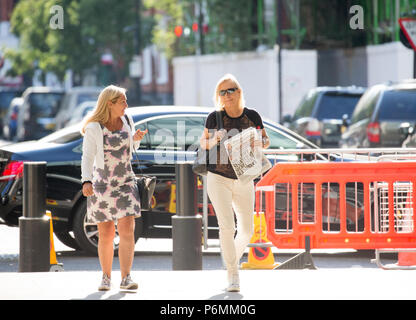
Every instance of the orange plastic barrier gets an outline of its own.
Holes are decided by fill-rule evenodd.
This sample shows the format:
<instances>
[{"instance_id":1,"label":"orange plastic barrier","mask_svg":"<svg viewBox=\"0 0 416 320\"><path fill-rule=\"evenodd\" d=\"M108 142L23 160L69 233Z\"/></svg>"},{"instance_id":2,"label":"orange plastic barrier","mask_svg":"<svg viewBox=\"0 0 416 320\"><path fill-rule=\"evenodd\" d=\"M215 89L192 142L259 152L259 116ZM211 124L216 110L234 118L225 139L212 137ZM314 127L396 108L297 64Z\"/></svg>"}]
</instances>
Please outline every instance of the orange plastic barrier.
<instances>
[{"instance_id":1,"label":"orange plastic barrier","mask_svg":"<svg viewBox=\"0 0 416 320\"><path fill-rule=\"evenodd\" d=\"M278 248L305 248L305 238L309 237L311 249L328 248L379 249L384 248L416 248L415 216L413 212L413 206L416 202L414 188L416 181L416 162L400 162L356 163L352 162L332 163L321 163L304 162L300 163L278 163L256 184L256 210L265 212L267 224L267 238Z\"/></svg>"}]
</instances>

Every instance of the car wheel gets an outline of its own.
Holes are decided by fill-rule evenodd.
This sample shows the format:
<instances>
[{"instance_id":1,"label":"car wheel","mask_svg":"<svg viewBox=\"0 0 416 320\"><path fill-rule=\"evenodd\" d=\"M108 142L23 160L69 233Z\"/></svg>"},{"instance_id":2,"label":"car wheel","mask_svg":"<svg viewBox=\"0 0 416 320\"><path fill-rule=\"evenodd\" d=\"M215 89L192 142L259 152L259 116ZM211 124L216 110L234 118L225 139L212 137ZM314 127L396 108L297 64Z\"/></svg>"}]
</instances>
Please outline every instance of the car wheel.
<instances>
[{"instance_id":1,"label":"car wheel","mask_svg":"<svg viewBox=\"0 0 416 320\"><path fill-rule=\"evenodd\" d=\"M96 224L91 223L87 221L87 203L88 202L84 201L78 208L74 218L73 231L75 239L79 246L81 250L87 253L94 255L98 255L98 229ZM136 243L143 231L142 218L135 218L135 230L134 235L135 241ZM114 239L114 250L116 255L119 245L119 238L118 233L116 227L116 235Z\"/></svg>"}]
</instances>

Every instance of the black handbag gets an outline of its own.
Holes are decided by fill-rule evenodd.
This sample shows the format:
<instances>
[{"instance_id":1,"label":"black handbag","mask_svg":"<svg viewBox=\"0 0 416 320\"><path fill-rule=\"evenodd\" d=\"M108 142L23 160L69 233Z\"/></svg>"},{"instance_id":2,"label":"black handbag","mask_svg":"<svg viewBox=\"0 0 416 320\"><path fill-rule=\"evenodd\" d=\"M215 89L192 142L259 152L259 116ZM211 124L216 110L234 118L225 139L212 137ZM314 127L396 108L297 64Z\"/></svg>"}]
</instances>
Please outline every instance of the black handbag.
<instances>
[{"instance_id":1,"label":"black handbag","mask_svg":"<svg viewBox=\"0 0 416 320\"><path fill-rule=\"evenodd\" d=\"M197 155L192 166L193 173L204 176L207 175L208 170L209 156L209 151L199 147L197 151Z\"/></svg>"},{"instance_id":2,"label":"black handbag","mask_svg":"<svg viewBox=\"0 0 416 320\"><path fill-rule=\"evenodd\" d=\"M140 200L141 209L144 210L150 210L152 207L152 199L153 195L156 185L157 180L155 176L143 175L139 176L136 176L136 179L135 179L139 194Z\"/></svg>"},{"instance_id":3,"label":"black handbag","mask_svg":"<svg viewBox=\"0 0 416 320\"><path fill-rule=\"evenodd\" d=\"M216 158L216 152L210 152L210 150L202 149L204 148L199 147L197 151L197 155L192 166L192 169L194 173L202 176L206 176L208 171L208 164L215 164L217 159ZM216 111L217 127L219 129L223 129L223 123L221 113L220 111Z\"/></svg>"},{"instance_id":4,"label":"black handbag","mask_svg":"<svg viewBox=\"0 0 416 320\"><path fill-rule=\"evenodd\" d=\"M152 206L152 199L157 182L157 178L155 176L145 175L144 174L135 177L135 180L139 195L141 210L151 210ZM131 128L133 133L135 131L133 126L126 114L125 117ZM137 152L133 149L134 153L139 161L139 158Z\"/></svg>"}]
</instances>

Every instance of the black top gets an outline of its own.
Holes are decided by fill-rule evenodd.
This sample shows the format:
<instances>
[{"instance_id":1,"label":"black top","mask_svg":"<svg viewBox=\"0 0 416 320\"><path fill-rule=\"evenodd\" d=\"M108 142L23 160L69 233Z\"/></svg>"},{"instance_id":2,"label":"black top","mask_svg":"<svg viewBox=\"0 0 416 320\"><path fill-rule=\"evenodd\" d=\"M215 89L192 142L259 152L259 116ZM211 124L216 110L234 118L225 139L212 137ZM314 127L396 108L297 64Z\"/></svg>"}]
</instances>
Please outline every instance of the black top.
<instances>
[{"instance_id":1,"label":"black top","mask_svg":"<svg viewBox=\"0 0 416 320\"><path fill-rule=\"evenodd\" d=\"M221 175L228 178L237 179L237 177L229 161L224 145L223 141L237 134L245 129L252 127L259 129L263 129L264 127L261 117L257 111L245 107L242 114L238 117L234 118L229 116L224 110L220 112L223 120L223 127L227 132L226 136L217 148L211 148L210 153L217 151L217 159L216 164L209 163L208 167L208 171ZM205 126L209 131L217 129L216 111L213 111L208 115Z\"/></svg>"}]
</instances>

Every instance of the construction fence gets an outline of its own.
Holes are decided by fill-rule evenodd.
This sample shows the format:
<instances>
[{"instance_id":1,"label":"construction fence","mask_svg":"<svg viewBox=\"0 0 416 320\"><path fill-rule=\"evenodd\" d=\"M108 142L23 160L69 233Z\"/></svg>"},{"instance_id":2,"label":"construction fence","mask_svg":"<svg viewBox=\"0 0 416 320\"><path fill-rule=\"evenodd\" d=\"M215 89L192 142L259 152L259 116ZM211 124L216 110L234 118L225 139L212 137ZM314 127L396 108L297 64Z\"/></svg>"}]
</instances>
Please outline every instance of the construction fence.
<instances>
[{"instance_id":1,"label":"construction fence","mask_svg":"<svg viewBox=\"0 0 416 320\"><path fill-rule=\"evenodd\" d=\"M380 253L389 252L399 252L399 255L416 255L416 240L415 219L413 208L416 196L413 187L416 182L416 149L308 149L306 150L290 150L268 151L267 155L275 165L256 184L256 198L255 213L264 213L267 227L267 238L277 249L304 249L309 254L309 249L341 249L345 248L375 250L376 256L375 262L382 268L388 268L380 262ZM407 265L399 268L414 268ZM270 244L264 243L266 247Z\"/></svg>"}]
</instances>

